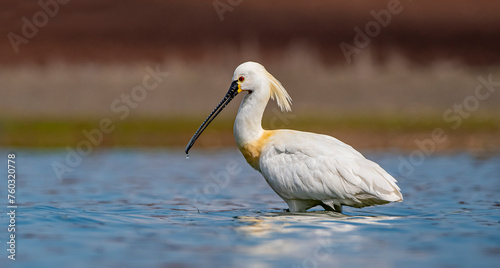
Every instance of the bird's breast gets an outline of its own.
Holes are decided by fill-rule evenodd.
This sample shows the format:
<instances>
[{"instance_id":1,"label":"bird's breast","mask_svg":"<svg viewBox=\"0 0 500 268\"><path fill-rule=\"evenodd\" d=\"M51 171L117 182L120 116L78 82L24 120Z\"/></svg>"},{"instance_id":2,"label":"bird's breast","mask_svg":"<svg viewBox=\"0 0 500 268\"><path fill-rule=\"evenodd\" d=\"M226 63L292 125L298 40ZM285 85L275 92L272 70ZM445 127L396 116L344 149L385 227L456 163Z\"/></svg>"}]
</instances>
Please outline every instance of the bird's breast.
<instances>
[{"instance_id":1,"label":"bird's breast","mask_svg":"<svg viewBox=\"0 0 500 268\"><path fill-rule=\"evenodd\" d=\"M274 133L274 131L265 130L257 140L250 142L244 143L241 145L239 145L239 148L246 160L254 169L260 171L260 158L262 150L269 140Z\"/></svg>"}]
</instances>

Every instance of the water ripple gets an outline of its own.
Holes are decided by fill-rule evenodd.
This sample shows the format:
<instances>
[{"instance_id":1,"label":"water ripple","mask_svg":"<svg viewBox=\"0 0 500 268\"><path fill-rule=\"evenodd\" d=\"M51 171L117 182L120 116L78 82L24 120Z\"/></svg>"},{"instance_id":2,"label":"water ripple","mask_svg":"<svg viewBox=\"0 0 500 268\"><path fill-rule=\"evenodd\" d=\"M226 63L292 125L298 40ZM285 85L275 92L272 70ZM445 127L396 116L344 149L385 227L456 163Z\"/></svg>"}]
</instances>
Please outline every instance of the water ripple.
<instances>
[{"instance_id":1,"label":"water ripple","mask_svg":"<svg viewBox=\"0 0 500 268\"><path fill-rule=\"evenodd\" d=\"M236 150L204 151L186 160L182 153L165 150L120 149L97 151L85 159L79 167L59 181L51 169L52 161L64 161L65 151L18 150L18 232L19 256L15 267L87 267L91 266L122 267L194 267L199 266L226 267L334 267L359 266L382 267L464 267L471 266L496 267L500 262L500 155L479 157L465 153L435 155L428 158L411 176L397 178L406 198L403 203L359 209L346 208L344 214L315 210L303 213L284 212L286 205L267 185L260 175L249 167ZM398 177L398 152L368 152L368 157L378 162L390 173ZM233 163L239 170L238 174L226 176L228 163ZM7 218L5 213L0 216L3 225L7 226Z\"/></svg>"}]
</instances>

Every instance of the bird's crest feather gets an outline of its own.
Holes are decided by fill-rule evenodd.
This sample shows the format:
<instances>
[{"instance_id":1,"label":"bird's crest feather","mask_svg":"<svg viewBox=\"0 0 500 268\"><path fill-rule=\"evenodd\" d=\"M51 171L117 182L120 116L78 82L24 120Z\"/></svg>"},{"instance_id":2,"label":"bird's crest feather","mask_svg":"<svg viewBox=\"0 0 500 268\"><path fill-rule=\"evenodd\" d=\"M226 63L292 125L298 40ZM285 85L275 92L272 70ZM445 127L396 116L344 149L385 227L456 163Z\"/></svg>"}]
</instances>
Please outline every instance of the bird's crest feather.
<instances>
[{"instance_id":1,"label":"bird's crest feather","mask_svg":"<svg viewBox=\"0 0 500 268\"><path fill-rule=\"evenodd\" d=\"M267 75L268 77L270 82L271 94L271 99L276 99L277 103L281 110L282 111L291 111L291 104L292 100L291 98L285 89L279 81L272 75L268 72L267 71Z\"/></svg>"}]
</instances>

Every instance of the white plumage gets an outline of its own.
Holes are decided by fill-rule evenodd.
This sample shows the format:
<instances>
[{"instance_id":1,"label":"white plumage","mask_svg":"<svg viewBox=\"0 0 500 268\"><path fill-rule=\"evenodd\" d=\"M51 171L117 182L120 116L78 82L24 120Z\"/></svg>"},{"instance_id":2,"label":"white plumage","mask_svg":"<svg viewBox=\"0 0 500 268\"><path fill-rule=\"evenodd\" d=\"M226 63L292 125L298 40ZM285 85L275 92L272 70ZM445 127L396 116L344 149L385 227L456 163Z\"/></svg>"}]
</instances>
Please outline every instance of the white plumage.
<instances>
[{"instance_id":1,"label":"white plumage","mask_svg":"<svg viewBox=\"0 0 500 268\"><path fill-rule=\"evenodd\" d=\"M291 99L279 81L269 74L263 66L254 62L246 62L237 67L233 76L233 83L225 98L205 121L195 134L186 148L186 154L201 133L230 100L240 92L247 91L240 106L234 125L234 134L237 145L249 164L261 173L271 187L288 205L290 211L295 212L304 211L312 207L319 205L326 209L341 212L344 205L360 208L367 206L383 204L391 202L401 202L403 198L394 178L377 164L367 159L350 146L332 137L313 133L289 130L263 130L261 124L262 116L270 98L276 99L282 110L289 111Z\"/></svg>"},{"instance_id":2,"label":"white plumage","mask_svg":"<svg viewBox=\"0 0 500 268\"><path fill-rule=\"evenodd\" d=\"M343 205L358 207L389 203L403 200L395 180L377 164L365 158L350 146L332 137L313 133L285 130L279 130L269 140L262 150L260 160L260 171L266 180L276 193L286 201L292 211L304 211L316 205L322 205L326 210L334 209L340 212Z\"/></svg>"}]
</instances>

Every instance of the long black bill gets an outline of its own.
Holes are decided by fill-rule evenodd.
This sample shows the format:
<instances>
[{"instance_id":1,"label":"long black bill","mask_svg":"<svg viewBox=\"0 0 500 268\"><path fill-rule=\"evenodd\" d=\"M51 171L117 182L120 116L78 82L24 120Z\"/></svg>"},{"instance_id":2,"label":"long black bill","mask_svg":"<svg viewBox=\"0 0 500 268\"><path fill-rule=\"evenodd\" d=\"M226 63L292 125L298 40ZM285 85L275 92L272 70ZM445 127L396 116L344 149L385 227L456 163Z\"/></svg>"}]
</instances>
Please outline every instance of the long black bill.
<instances>
[{"instance_id":1,"label":"long black bill","mask_svg":"<svg viewBox=\"0 0 500 268\"><path fill-rule=\"evenodd\" d=\"M238 82L236 79L235 81L233 81L228 91L224 97L223 99L204 121L195 133L187 145L185 149L185 153L187 154L198 138L206 128L215 118L227 105L235 96L239 93Z\"/></svg>"}]
</instances>

